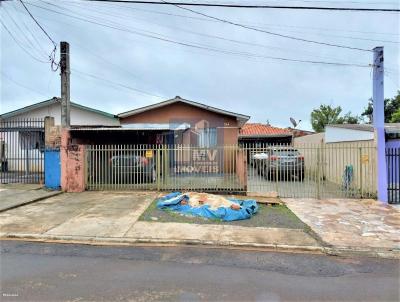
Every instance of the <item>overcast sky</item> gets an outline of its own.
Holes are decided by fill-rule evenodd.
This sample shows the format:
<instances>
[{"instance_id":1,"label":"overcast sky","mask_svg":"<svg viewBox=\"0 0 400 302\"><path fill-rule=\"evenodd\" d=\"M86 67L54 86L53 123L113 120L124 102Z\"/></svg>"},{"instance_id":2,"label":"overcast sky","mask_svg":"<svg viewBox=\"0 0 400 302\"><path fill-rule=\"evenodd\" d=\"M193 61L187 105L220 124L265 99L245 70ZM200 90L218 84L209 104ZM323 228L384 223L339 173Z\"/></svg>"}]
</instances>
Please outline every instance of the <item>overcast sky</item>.
<instances>
[{"instance_id":1,"label":"overcast sky","mask_svg":"<svg viewBox=\"0 0 400 302\"><path fill-rule=\"evenodd\" d=\"M122 4L107 4L79 1L30 1L25 1L28 8L54 41L69 41L71 50L71 101L115 114L177 96L250 116L253 122L269 122L273 125L284 127L290 126L289 117L302 120L300 128L310 129L310 111L321 104L340 105L345 112L361 113L372 93L371 68L365 67L328 65L281 61L265 58L272 57L366 65L372 62L372 52L338 48L302 42L266 34L211 20L173 6ZM191 8L206 14L276 33L317 41L367 49L377 46L385 46L385 97L393 97L400 86L399 81L399 14L388 13L313 11L258 9L196 8ZM1 113L6 112L60 95L60 82L59 71L53 72L48 63L37 62L51 53L52 44L33 21L18 0L0 4L1 20L18 41L19 46L1 25ZM267 4L399 8L399 0L319 1L264 1L250 0L245 3ZM216 1L211 2L240 3L245 1ZM89 23L75 18L89 20L98 24Z\"/></svg>"}]
</instances>

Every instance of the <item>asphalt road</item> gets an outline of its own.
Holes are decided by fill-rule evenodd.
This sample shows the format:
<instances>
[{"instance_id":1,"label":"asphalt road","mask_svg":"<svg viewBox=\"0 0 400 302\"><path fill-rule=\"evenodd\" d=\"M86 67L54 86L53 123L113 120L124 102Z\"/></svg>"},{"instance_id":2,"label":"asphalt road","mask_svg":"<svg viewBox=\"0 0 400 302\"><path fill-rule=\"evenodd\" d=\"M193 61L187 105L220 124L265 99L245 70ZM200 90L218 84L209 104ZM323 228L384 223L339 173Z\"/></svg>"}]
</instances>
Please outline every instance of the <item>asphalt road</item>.
<instances>
[{"instance_id":1,"label":"asphalt road","mask_svg":"<svg viewBox=\"0 0 400 302\"><path fill-rule=\"evenodd\" d=\"M399 261L367 258L344 258L321 255L280 253L253 251L215 249L194 247L105 247L65 244L32 243L17 241L1 241L1 280L2 294L1 301L177 301L369 301L399 301Z\"/></svg>"}]
</instances>

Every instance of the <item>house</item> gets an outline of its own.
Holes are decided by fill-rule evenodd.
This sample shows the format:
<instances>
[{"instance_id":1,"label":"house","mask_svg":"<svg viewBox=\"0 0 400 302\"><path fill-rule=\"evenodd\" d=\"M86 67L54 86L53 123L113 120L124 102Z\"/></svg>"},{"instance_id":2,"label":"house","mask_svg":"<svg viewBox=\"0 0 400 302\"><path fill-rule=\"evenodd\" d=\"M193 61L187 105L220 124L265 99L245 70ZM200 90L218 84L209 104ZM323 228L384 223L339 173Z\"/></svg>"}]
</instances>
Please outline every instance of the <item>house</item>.
<instances>
[{"instance_id":1,"label":"house","mask_svg":"<svg viewBox=\"0 0 400 302\"><path fill-rule=\"evenodd\" d=\"M313 134L301 137L297 137L293 140L297 143L344 143L351 144L351 143L374 142L375 137L374 132L374 128L372 124L333 124L325 126L325 132ZM400 146L400 123L385 123L385 128L386 146Z\"/></svg>"},{"instance_id":2,"label":"house","mask_svg":"<svg viewBox=\"0 0 400 302\"><path fill-rule=\"evenodd\" d=\"M51 98L51 99L37 103L5 113L0 115L0 119L3 121L27 119L43 119L48 116L54 117L55 125L61 125L61 99L56 97ZM71 125L100 126L119 126L119 118L112 114L75 103L76 102L71 102L70 116L71 118Z\"/></svg>"},{"instance_id":3,"label":"house","mask_svg":"<svg viewBox=\"0 0 400 302\"><path fill-rule=\"evenodd\" d=\"M240 129L239 136L239 143L243 145L244 144L254 145L261 144L291 144L292 140L292 134L289 130L272 126L268 124L256 123L247 123Z\"/></svg>"},{"instance_id":4,"label":"house","mask_svg":"<svg viewBox=\"0 0 400 302\"><path fill-rule=\"evenodd\" d=\"M221 145L230 145L238 143L239 133L240 128L249 120L249 116L232 112L200 103L192 101L176 96L175 98L150 105L130 110L117 115L121 126L117 128L111 127L72 127L71 132L73 140L78 143L96 144L167 145L189 145L201 147L215 147Z\"/></svg>"},{"instance_id":5,"label":"house","mask_svg":"<svg viewBox=\"0 0 400 302\"><path fill-rule=\"evenodd\" d=\"M22 172L27 178L32 177L33 173L42 173L43 169L44 159L43 155L45 142L44 118L49 117L55 118L53 127L55 140L60 140L61 108L61 102L60 98L53 97L52 99L37 103L5 113L0 115L0 147L1 169L3 173L0 176L2 182L18 181L16 180L22 176L15 172ZM93 126L91 127L105 126L112 127L119 126L119 122L118 118L112 114L71 102L70 112L71 122L71 126ZM42 177L37 175L33 177ZM14 170L15 174L11 174Z\"/></svg>"}]
</instances>

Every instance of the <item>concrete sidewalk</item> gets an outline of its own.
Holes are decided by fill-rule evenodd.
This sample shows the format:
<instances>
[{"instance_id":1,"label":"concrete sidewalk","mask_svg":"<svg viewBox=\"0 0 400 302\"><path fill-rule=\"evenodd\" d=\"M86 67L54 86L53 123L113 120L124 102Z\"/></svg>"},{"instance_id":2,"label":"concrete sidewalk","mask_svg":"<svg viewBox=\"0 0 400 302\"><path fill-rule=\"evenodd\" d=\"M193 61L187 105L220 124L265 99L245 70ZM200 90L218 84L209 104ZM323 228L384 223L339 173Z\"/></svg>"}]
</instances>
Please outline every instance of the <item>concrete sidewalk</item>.
<instances>
[{"instance_id":1,"label":"concrete sidewalk","mask_svg":"<svg viewBox=\"0 0 400 302\"><path fill-rule=\"evenodd\" d=\"M174 222L138 221L140 216L159 195L158 192L99 192L65 193L21 207L0 213L0 239L19 238L27 240L51 241L122 245L142 243L159 244L198 244L229 247L245 247L300 251L325 252L333 254L352 254L392 258L400 258L400 228L399 210L392 207L383 205L371 200L337 200L287 199L283 200L292 211L303 221L311 227L312 231L301 229L239 226L231 223L201 224Z\"/></svg>"},{"instance_id":2,"label":"concrete sidewalk","mask_svg":"<svg viewBox=\"0 0 400 302\"><path fill-rule=\"evenodd\" d=\"M167 223L138 221L139 217L150 204L159 194L154 192L86 192L77 194L66 193L26 206L8 211L0 214L0 238L20 238L46 241L53 240L61 241L106 244L159 243L168 244L204 244L217 246L248 247L293 250L322 251L318 241L309 234L300 229L271 228L259 227L245 227L226 224L210 225L203 225L183 223Z\"/></svg>"},{"instance_id":3,"label":"concrete sidewalk","mask_svg":"<svg viewBox=\"0 0 400 302\"><path fill-rule=\"evenodd\" d=\"M378 256L384 254L399 258L400 254L400 210L398 207L387 205L375 200L345 199L333 199L321 200L304 198L300 199L281 199L285 204L325 242L328 250L333 247L332 252L338 254L345 254L351 252L365 253Z\"/></svg>"},{"instance_id":4,"label":"concrete sidewalk","mask_svg":"<svg viewBox=\"0 0 400 302\"><path fill-rule=\"evenodd\" d=\"M0 184L0 213L20 206L25 205L53 196L60 194L62 192L56 191L48 191L43 189L41 185L31 184Z\"/></svg>"}]
</instances>

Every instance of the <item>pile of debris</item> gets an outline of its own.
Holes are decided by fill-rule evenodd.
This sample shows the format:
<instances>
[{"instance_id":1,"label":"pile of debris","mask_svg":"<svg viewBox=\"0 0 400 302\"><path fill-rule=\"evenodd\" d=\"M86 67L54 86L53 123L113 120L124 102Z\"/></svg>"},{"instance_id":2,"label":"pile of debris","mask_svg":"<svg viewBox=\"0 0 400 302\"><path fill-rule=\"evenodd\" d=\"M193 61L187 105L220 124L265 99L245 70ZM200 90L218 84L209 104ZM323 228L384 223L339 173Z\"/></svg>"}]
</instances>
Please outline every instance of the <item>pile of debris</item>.
<instances>
[{"instance_id":1,"label":"pile of debris","mask_svg":"<svg viewBox=\"0 0 400 302\"><path fill-rule=\"evenodd\" d=\"M157 208L164 210L170 210L179 212L185 215L202 217L210 219L218 219L228 221L247 219L251 218L258 210L258 206L256 200L243 200L231 198L226 198L222 196L204 193L188 192L189 193L174 192L160 198L157 203Z\"/></svg>"}]
</instances>

